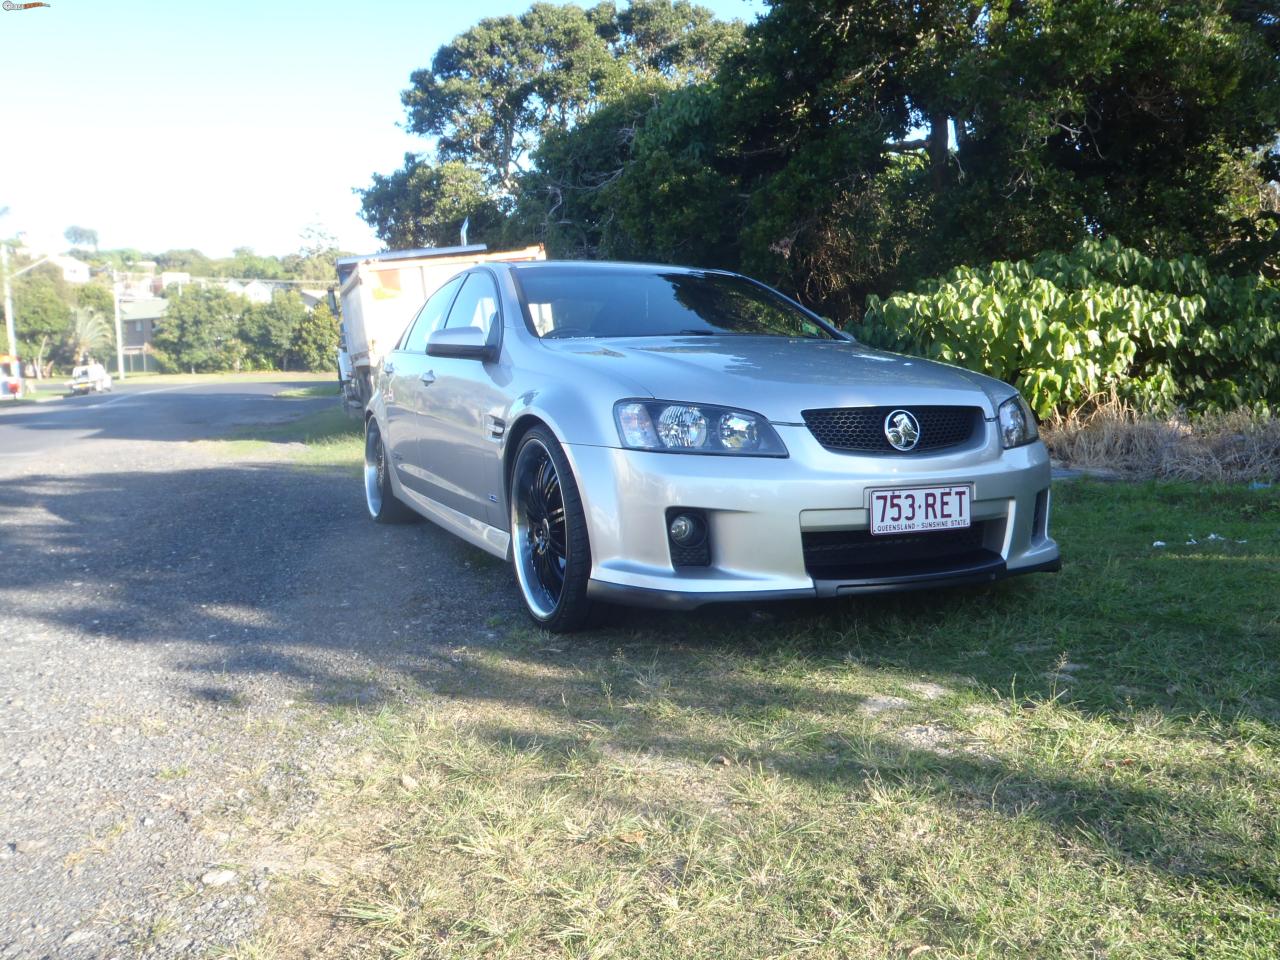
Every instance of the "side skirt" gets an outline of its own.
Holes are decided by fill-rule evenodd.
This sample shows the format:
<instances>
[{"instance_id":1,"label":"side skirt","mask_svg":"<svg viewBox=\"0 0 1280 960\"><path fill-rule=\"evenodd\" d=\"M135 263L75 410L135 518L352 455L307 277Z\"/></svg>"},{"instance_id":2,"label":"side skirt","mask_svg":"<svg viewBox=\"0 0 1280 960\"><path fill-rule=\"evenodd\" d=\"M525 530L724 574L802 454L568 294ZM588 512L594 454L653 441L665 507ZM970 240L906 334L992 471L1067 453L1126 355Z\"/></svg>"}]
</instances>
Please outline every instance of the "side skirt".
<instances>
[{"instance_id":1,"label":"side skirt","mask_svg":"<svg viewBox=\"0 0 1280 960\"><path fill-rule=\"evenodd\" d=\"M511 540L509 532L498 529L486 523L423 496L399 484L397 495L417 512L451 533L502 560L508 560Z\"/></svg>"}]
</instances>

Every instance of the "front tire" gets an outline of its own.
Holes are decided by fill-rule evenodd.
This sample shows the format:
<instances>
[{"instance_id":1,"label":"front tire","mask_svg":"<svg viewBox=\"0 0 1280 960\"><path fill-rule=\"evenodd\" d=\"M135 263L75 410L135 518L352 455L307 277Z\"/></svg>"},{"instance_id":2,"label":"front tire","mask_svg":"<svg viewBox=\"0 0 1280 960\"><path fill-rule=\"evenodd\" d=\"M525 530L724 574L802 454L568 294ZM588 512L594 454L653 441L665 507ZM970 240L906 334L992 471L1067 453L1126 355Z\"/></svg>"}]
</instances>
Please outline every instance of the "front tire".
<instances>
[{"instance_id":1,"label":"front tire","mask_svg":"<svg viewBox=\"0 0 1280 960\"><path fill-rule=\"evenodd\" d=\"M552 632L567 633L581 629L589 620L593 606L586 593L591 569L591 556L584 510L573 473L560 445L548 429L536 426L523 437L514 459L509 486L513 559L517 581L528 613L539 626Z\"/></svg>"},{"instance_id":2,"label":"front tire","mask_svg":"<svg viewBox=\"0 0 1280 960\"><path fill-rule=\"evenodd\" d=\"M386 453L376 418L371 416L366 422L364 466L364 481L367 509L375 522L386 524L401 524L415 520L417 515L396 497L392 488Z\"/></svg>"}]
</instances>

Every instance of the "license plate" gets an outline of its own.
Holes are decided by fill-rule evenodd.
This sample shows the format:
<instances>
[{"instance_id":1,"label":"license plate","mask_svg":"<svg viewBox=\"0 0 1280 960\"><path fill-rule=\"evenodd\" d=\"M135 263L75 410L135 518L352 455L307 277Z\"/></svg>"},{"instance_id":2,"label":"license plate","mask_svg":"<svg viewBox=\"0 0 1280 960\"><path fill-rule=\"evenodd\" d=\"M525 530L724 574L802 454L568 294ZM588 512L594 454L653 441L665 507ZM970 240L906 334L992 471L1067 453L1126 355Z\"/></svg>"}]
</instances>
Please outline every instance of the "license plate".
<instances>
[{"instance_id":1,"label":"license plate","mask_svg":"<svg viewBox=\"0 0 1280 960\"><path fill-rule=\"evenodd\" d=\"M965 528L971 526L970 511L972 491L968 484L891 490L872 490L870 503L871 513L870 533L874 535L881 535L923 531Z\"/></svg>"}]
</instances>

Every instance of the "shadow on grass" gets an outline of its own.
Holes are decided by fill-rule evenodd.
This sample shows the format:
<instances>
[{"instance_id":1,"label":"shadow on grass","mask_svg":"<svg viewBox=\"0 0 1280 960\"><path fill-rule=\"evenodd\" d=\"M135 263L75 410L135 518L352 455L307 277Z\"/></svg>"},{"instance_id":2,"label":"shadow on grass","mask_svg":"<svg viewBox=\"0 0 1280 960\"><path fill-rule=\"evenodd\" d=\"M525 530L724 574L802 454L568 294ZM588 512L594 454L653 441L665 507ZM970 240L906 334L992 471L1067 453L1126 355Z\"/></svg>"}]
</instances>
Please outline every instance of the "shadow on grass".
<instances>
[{"instance_id":1,"label":"shadow on grass","mask_svg":"<svg viewBox=\"0 0 1280 960\"><path fill-rule=\"evenodd\" d=\"M1139 710L1182 719L1205 714L1273 749L1280 726L1275 584L1279 582L1275 528L1248 538L1234 534L1266 525L1280 501L1272 492L1207 496L1203 491L1080 486L1063 492L1058 534L1067 547L1064 574L1007 582L988 589L765 608L716 607L685 615L619 612L592 634L558 639L526 629L507 567L425 523L398 529L369 524L358 486L342 471L299 471L284 465L257 465L183 471L99 473L70 478L33 475L0 483L0 556L18 559L0 568L0 593L15 631L28 621L111 642L125 656L133 645L170 643L191 680L185 696L238 706L243 679L279 675L315 701L370 707L415 701L423 694L508 705L538 714L617 724L609 705L625 697L657 697L669 710L627 720L622 745L694 764L725 754L825 787L849 789L871 776L910 784L951 802L984 805L1010 817L1033 816L1112 855L1173 874L1246 887L1273 899L1278 889L1274 866L1241 836L1211 836L1222 810L1209 791L1164 789L947 749L923 749L875 732L856 745L823 719L853 715L863 699L821 683L853 662L901 679L918 675L949 686L1045 701L1064 693L1073 708L1124 727ZM1211 522L1233 543L1216 551L1151 551L1152 525L1183 526ZM791 712L798 722L788 739L753 744L726 729ZM496 743L548 743L539 732L505 724L483 732ZM582 746L569 737L547 756ZM1077 672L1053 669L1066 656Z\"/></svg>"}]
</instances>

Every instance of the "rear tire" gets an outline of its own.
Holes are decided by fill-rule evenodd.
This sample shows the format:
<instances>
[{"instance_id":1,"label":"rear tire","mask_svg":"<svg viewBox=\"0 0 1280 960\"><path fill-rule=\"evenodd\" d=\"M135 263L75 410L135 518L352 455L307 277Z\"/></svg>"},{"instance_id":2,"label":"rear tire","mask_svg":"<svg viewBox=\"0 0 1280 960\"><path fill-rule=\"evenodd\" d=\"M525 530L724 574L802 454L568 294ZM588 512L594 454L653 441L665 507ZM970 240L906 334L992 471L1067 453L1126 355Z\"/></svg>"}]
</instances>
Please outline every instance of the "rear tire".
<instances>
[{"instance_id":1,"label":"rear tire","mask_svg":"<svg viewBox=\"0 0 1280 960\"><path fill-rule=\"evenodd\" d=\"M417 515L395 496L392 487L385 449L376 418L371 416L366 422L365 444L364 480L367 509L375 522L386 524L402 524L417 520Z\"/></svg>"},{"instance_id":2,"label":"rear tire","mask_svg":"<svg viewBox=\"0 0 1280 960\"><path fill-rule=\"evenodd\" d=\"M586 593L592 565L585 514L570 464L554 435L544 427L534 427L522 438L513 463L508 485L513 559L517 582L529 616L542 628L556 633L569 633L583 628L591 618L593 606Z\"/></svg>"}]
</instances>

